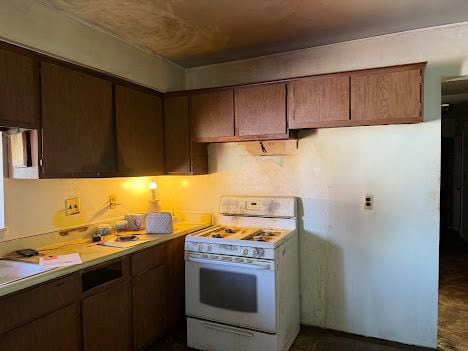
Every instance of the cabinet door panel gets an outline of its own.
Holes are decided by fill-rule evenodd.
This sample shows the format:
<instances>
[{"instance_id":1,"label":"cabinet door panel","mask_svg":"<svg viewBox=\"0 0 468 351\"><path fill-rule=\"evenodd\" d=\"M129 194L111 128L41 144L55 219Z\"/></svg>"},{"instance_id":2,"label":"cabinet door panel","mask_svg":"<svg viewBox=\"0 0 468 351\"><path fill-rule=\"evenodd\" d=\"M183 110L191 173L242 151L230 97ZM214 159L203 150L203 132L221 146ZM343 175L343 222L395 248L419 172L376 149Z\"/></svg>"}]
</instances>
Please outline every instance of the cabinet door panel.
<instances>
[{"instance_id":1,"label":"cabinet door panel","mask_svg":"<svg viewBox=\"0 0 468 351\"><path fill-rule=\"evenodd\" d=\"M80 349L79 330L79 314L77 305L69 305L69 306L38 319L15 329L7 333L0 335L0 349L11 351L25 351L29 350L42 351L77 351Z\"/></svg>"},{"instance_id":2,"label":"cabinet door panel","mask_svg":"<svg viewBox=\"0 0 468 351\"><path fill-rule=\"evenodd\" d=\"M43 160L43 166L42 175L46 177L100 176L115 172L115 144L113 112L112 86L110 82L93 76L49 63L43 63L41 71L42 96Z\"/></svg>"},{"instance_id":3,"label":"cabinet door panel","mask_svg":"<svg viewBox=\"0 0 468 351\"><path fill-rule=\"evenodd\" d=\"M163 130L162 99L160 96L122 86L116 86L115 96L116 100L116 119L118 164L119 174L135 176L155 175L164 173L164 147Z\"/></svg>"},{"instance_id":4,"label":"cabinet door panel","mask_svg":"<svg viewBox=\"0 0 468 351\"><path fill-rule=\"evenodd\" d=\"M2 48L0 51L0 125L10 127L37 128L39 119L39 94L38 65L33 57L24 55Z\"/></svg>"},{"instance_id":5,"label":"cabinet door panel","mask_svg":"<svg viewBox=\"0 0 468 351\"><path fill-rule=\"evenodd\" d=\"M164 101L165 142L166 162L166 169L168 173L181 174L189 174L191 171L191 160L189 112L189 100L188 96L165 96Z\"/></svg>"},{"instance_id":6,"label":"cabinet door panel","mask_svg":"<svg viewBox=\"0 0 468 351\"><path fill-rule=\"evenodd\" d=\"M268 135L283 134L287 132L286 119L286 89L285 84L273 84L269 85L264 85L247 88L236 89L235 94L236 135L243 136L263 136Z\"/></svg>"},{"instance_id":7,"label":"cabinet door panel","mask_svg":"<svg viewBox=\"0 0 468 351\"><path fill-rule=\"evenodd\" d=\"M168 307L167 324L168 329L174 329L179 324L183 322L185 317L185 272L184 249L185 237L180 237L170 241L169 246L169 263L171 268L169 272L169 280L170 284L168 290L168 299L167 303Z\"/></svg>"},{"instance_id":8,"label":"cabinet door panel","mask_svg":"<svg viewBox=\"0 0 468 351\"><path fill-rule=\"evenodd\" d=\"M133 305L134 345L137 350L147 346L164 335L166 331L166 306L166 286L170 283L166 274L166 264L158 267L134 277L132 281Z\"/></svg>"},{"instance_id":9,"label":"cabinet door panel","mask_svg":"<svg viewBox=\"0 0 468 351\"><path fill-rule=\"evenodd\" d=\"M328 121L345 121L349 120L349 76L343 76L341 77L332 77L310 78L299 79L288 83L288 115L290 128L302 128L313 127L320 123L324 124Z\"/></svg>"},{"instance_id":10,"label":"cabinet door panel","mask_svg":"<svg viewBox=\"0 0 468 351\"><path fill-rule=\"evenodd\" d=\"M104 350L123 351L131 350L131 341L132 329L129 287L128 282L125 281L100 292L83 299L82 303L83 347L83 351L100 351Z\"/></svg>"},{"instance_id":11,"label":"cabinet door panel","mask_svg":"<svg viewBox=\"0 0 468 351\"><path fill-rule=\"evenodd\" d=\"M411 69L413 70L391 71L378 73L358 75L351 77L351 120L356 121L381 120L389 119L390 120L421 117L420 105L421 101L421 92L420 69Z\"/></svg>"},{"instance_id":12,"label":"cabinet door panel","mask_svg":"<svg viewBox=\"0 0 468 351\"><path fill-rule=\"evenodd\" d=\"M199 139L230 137L234 136L234 117L233 94L233 89L193 94L190 98L190 115L192 127L192 138L196 140Z\"/></svg>"}]
</instances>

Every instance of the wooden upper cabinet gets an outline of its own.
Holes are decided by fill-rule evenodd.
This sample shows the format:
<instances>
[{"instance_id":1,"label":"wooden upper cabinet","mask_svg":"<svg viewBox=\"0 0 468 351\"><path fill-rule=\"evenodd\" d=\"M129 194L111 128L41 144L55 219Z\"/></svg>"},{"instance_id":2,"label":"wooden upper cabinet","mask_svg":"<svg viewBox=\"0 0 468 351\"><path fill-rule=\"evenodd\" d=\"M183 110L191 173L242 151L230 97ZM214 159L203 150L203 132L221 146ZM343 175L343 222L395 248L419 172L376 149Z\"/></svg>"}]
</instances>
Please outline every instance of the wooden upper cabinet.
<instances>
[{"instance_id":1,"label":"wooden upper cabinet","mask_svg":"<svg viewBox=\"0 0 468 351\"><path fill-rule=\"evenodd\" d=\"M287 133L286 110L286 87L284 83L263 85L244 88L239 88L235 90L235 116L236 136L258 136L263 137L267 136L278 137Z\"/></svg>"},{"instance_id":2,"label":"wooden upper cabinet","mask_svg":"<svg viewBox=\"0 0 468 351\"><path fill-rule=\"evenodd\" d=\"M41 177L80 177L87 176L91 177L111 175L115 172L115 128L113 114L112 83L106 80L54 64L43 62L41 71L42 99L42 168Z\"/></svg>"},{"instance_id":3,"label":"wooden upper cabinet","mask_svg":"<svg viewBox=\"0 0 468 351\"><path fill-rule=\"evenodd\" d=\"M27 128L38 128L39 122L39 98L40 94L39 89L39 69L38 62L34 57L21 54L8 49L0 48L0 126Z\"/></svg>"},{"instance_id":4,"label":"wooden upper cabinet","mask_svg":"<svg viewBox=\"0 0 468 351\"><path fill-rule=\"evenodd\" d=\"M234 137L234 116L233 89L227 90L221 90L199 93L193 93L190 97L190 115L192 130L192 139L195 141L220 141L225 137Z\"/></svg>"},{"instance_id":5,"label":"wooden upper cabinet","mask_svg":"<svg viewBox=\"0 0 468 351\"><path fill-rule=\"evenodd\" d=\"M164 136L163 121L162 100L161 96L152 93L118 85L115 88L115 98L118 164L118 172L120 175L135 176L144 176L164 174Z\"/></svg>"},{"instance_id":6,"label":"wooden upper cabinet","mask_svg":"<svg viewBox=\"0 0 468 351\"><path fill-rule=\"evenodd\" d=\"M167 173L176 174L191 174L191 169L190 127L189 120L189 99L187 95L179 96L169 96L164 96L164 113L165 135L165 143L166 169Z\"/></svg>"},{"instance_id":7,"label":"wooden upper cabinet","mask_svg":"<svg viewBox=\"0 0 468 351\"><path fill-rule=\"evenodd\" d=\"M417 122L422 121L422 80L424 65L416 65L409 67L396 67L359 72L351 76L351 120L363 124L406 123Z\"/></svg>"},{"instance_id":8,"label":"wooden upper cabinet","mask_svg":"<svg viewBox=\"0 0 468 351\"><path fill-rule=\"evenodd\" d=\"M350 107L349 76L329 76L305 78L291 81L287 83L288 91L288 115L289 127L293 129L298 128L313 128L329 126L333 126L333 124L340 124L344 121L348 121L350 117L349 109Z\"/></svg>"},{"instance_id":9,"label":"wooden upper cabinet","mask_svg":"<svg viewBox=\"0 0 468 351\"><path fill-rule=\"evenodd\" d=\"M206 174L208 170L207 147L205 144L195 143L191 141L190 129L189 106L189 99L188 95L180 95L165 95L164 100L165 147L166 174Z\"/></svg>"}]
</instances>

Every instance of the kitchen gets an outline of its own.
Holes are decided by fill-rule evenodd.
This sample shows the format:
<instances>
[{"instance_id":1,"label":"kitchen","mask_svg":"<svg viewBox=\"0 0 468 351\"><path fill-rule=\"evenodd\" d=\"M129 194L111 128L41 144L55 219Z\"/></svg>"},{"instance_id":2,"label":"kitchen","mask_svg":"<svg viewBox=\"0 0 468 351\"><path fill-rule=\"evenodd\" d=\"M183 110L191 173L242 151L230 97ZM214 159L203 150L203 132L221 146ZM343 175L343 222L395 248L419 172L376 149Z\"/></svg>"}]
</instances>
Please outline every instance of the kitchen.
<instances>
[{"instance_id":1,"label":"kitchen","mask_svg":"<svg viewBox=\"0 0 468 351\"><path fill-rule=\"evenodd\" d=\"M191 151L202 145L206 150L208 173L194 176L182 175L142 174L148 177L112 177L88 178L55 175L66 167L74 173L66 152L59 153L54 138L49 138L49 152L59 155L48 179L30 180L4 179L5 231L1 244L6 246L14 240L28 240L44 233L53 233L70 228L107 222L111 219L148 210L149 184L155 179L160 206L166 211L176 215L208 213L209 222L218 223L220 198L225 195L274 196L296 196L299 239L301 306L301 324L309 325L408 344L435 348L437 340L437 306L438 206L440 146L440 82L445 77L466 75L467 49L464 39L468 30L465 22L366 38L266 56L197 67L184 67L131 45L105 30L101 30L53 6L23 0L1 5L0 34L6 41L39 52L49 63L63 60L80 71L111 80L115 85L126 86L128 81L163 92L234 86L309 76L347 72L356 74L361 70L427 62L424 71L424 123L334 128L300 129L296 138L268 143L271 139L264 139L263 147L287 149L264 156L258 142L193 143ZM79 197L81 210L78 215L64 216L64 200ZM102 127L87 135L87 143L106 140L110 131ZM159 149L151 144L152 152L144 150L135 155L157 161ZM374 194L374 210L364 210L364 194ZM133 140L123 148L131 152L139 143L139 136L126 133ZM185 139L168 134L166 140L182 147ZM113 193L121 205L110 210L109 197ZM103 150L89 148L83 144L88 159ZM61 148L73 135L68 129L63 136ZM452 11L460 16L466 13L458 3ZM137 128L146 136L145 123L123 129ZM48 243L35 243L17 248L42 247ZM79 232L61 240L89 233ZM74 158L75 165L84 160ZM203 162L203 157L190 160ZM459 18L452 23L467 20Z\"/></svg>"}]
</instances>

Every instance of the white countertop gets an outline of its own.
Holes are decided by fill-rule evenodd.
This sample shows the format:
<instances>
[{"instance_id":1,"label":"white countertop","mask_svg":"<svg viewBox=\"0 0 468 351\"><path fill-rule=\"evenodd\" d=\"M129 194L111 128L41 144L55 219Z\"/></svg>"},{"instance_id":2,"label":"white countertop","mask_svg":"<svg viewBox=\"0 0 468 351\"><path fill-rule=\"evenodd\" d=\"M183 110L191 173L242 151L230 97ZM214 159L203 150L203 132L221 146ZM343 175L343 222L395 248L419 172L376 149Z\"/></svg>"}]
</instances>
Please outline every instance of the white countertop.
<instances>
[{"instance_id":1,"label":"white countertop","mask_svg":"<svg viewBox=\"0 0 468 351\"><path fill-rule=\"evenodd\" d=\"M91 243L90 239L79 239L57 244L52 244L39 249L46 250L47 254L54 255L66 254L74 252L79 252L82 262L81 264L54 269L40 273L18 280L0 286L0 296L4 296L12 293L77 271L120 257L148 248L207 227L210 225L206 223L202 224L198 223L181 222L174 224L174 231L170 234L143 234L139 235L140 240L149 240L129 248L119 248L103 246L96 243ZM0 267L0 275L2 275L2 271Z\"/></svg>"}]
</instances>

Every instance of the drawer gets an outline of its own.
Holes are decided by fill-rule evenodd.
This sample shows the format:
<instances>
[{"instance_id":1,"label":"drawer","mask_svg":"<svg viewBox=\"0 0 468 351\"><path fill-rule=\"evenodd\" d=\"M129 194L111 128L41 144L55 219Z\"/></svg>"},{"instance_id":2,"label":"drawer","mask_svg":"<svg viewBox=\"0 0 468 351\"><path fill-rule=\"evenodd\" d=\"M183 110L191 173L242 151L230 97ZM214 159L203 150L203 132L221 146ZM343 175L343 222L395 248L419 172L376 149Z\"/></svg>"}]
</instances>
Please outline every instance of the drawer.
<instances>
[{"instance_id":1,"label":"drawer","mask_svg":"<svg viewBox=\"0 0 468 351\"><path fill-rule=\"evenodd\" d=\"M199 350L215 350L232 351L245 350L268 351L279 349L278 344L277 335L259 332L207 321L191 318L187 318L187 346ZM282 350L287 350L287 347Z\"/></svg>"},{"instance_id":2,"label":"drawer","mask_svg":"<svg viewBox=\"0 0 468 351\"><path fill-rule=\"evenodd\" d=\"M1 313L0 324L0 334L6 331L57 310L78 300L80 292L78 274L74 274L22 291L8 296L0 300L0 309Z\"/></svg>"},{"instance_id":3,"label":"drawer","mask_svg":"<svg viewBox=\"0 0 468 351\"><path fill-rule=\"evenodd\" d=\"M138 274L163 264L166 262L166 258L168 246L168 243L163 243L140 252L136 253L132 256L132 275Z\"/></svg>"}]
</instances>

